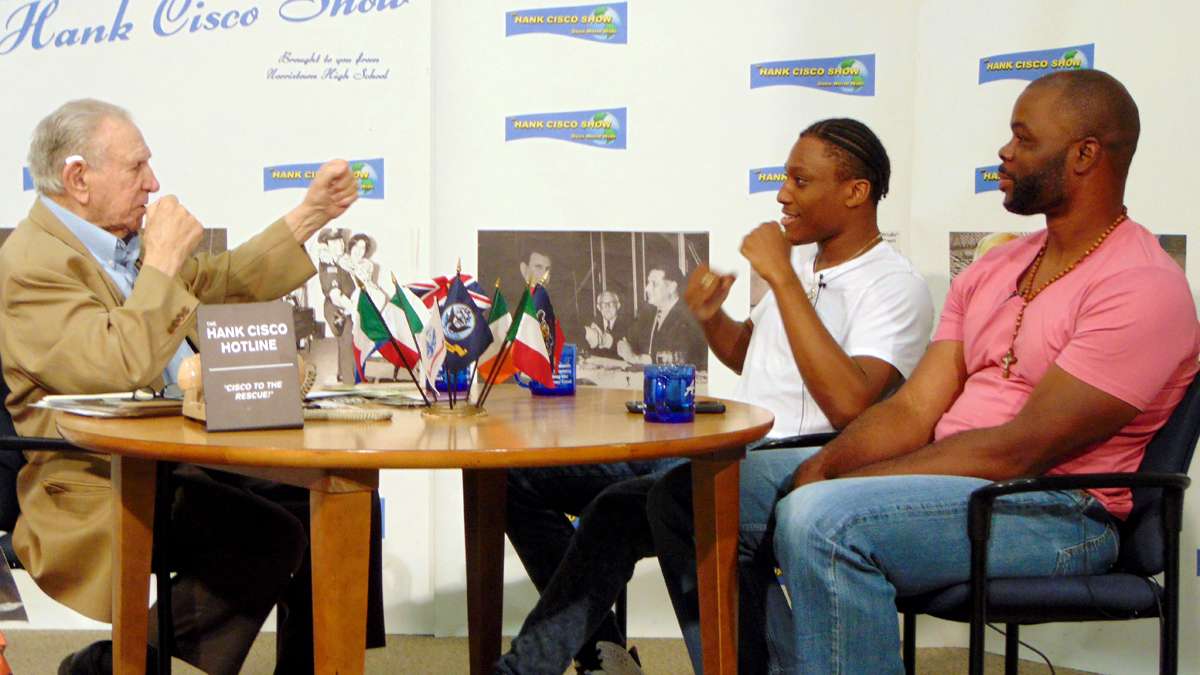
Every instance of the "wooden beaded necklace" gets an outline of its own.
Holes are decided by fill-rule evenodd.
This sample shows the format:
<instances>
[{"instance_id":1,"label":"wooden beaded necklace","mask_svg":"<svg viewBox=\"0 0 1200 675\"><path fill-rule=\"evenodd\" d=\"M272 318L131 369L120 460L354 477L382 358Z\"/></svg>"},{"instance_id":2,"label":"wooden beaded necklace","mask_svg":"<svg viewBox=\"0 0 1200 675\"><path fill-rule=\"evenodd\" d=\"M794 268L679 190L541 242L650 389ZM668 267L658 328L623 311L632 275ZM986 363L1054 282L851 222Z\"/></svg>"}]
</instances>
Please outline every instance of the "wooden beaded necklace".
<instances>
[{"instance_id":1,"label":"wooden beaded necklace","mask_svg":"<svg viewBox=\"0 0 1200 675\"><path fill-rule=\"evenodd\" d=\"M1023 289L1018 290L1023 302L1018 312L1009 348L1001 360L1003 379L1009 379L1012 366L1016 364L1018 360L1014 352L1016 339L1020 330L1026 309L1032 300L1049 286L1070 272L1100 246L1105 240L1127 217L1127 209L1123 207L1121 212L1111 225L1075 260L1066 267L1042 284L1035 291L1033 284L1047 249L1048 242L1041 247L1031 266L1029 275Z\"/></svg>"}]
</instances>

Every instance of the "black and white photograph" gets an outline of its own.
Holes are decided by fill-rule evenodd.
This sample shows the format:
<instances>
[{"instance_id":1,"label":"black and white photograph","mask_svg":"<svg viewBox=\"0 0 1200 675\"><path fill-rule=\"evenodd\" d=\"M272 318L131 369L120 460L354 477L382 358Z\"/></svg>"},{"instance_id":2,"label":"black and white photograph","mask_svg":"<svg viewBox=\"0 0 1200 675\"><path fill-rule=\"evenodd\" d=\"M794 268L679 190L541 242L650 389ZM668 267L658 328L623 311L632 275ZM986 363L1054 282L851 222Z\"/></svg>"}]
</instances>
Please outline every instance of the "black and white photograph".
<instances>
[{"instance_id":1,"label":"black and white photograph","mask_svg":"<svg viewBox=\"0 0 1200 675\"><path fill-rule=\"evenodd\" d=\"M545 284L567 342L576 345L578 384L637 389L642 385L642 366L653 363L688 363L696 365L698 384L707 379L707 348L701 331L682 299L688 274L708 258L708 234L684 232L512 231L480 231L478 235L479 281L489 290L497 279L510 306L514 306L529 280Z\"/></svg>"}]
</instances>

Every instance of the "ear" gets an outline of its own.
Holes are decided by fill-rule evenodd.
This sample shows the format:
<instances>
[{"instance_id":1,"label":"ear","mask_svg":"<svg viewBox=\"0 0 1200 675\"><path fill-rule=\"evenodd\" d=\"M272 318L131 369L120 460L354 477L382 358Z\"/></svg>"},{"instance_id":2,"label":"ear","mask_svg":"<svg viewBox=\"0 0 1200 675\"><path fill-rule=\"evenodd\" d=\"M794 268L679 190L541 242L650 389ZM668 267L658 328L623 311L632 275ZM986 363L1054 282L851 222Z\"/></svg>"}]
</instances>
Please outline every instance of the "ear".
<instances>
[{"instance_id":1,"label":"ear","mask_svg":"<svg viewBox=\"0 0 1200 675\"><path fill-rule=\"evenodd\" d=\"M1068 151L1068 165L1074 174L1081 175L1087 173L1097 166L1104 154L1103 147L1099 140L1093 136L1088 136L1077 142L1075 146Z\"/></svg>"},{"instance_id":2,"label":"ear","mask_svg":"<svg viewBox=\"0 0 1200 675\"><path fill-rule=\"evenodd\" d=\"M871 194L871 186L870 181L863 179L853 179L847 181L844 200L844 205L848 208L856 208L869 201Z\"/></svg>"},{"instance_id":3,"label":"ear","mask_svg":"<svg viewBox=\"0 0 1200 675\"><path fill-rule=\"evenodd\" d=\"M81 204L88 204L90 200L90 191L85 176L86 165L82 162L78 161L64 165L61 171L60 178L66 193L75 201Z\"/></svg>"}]
</instances>

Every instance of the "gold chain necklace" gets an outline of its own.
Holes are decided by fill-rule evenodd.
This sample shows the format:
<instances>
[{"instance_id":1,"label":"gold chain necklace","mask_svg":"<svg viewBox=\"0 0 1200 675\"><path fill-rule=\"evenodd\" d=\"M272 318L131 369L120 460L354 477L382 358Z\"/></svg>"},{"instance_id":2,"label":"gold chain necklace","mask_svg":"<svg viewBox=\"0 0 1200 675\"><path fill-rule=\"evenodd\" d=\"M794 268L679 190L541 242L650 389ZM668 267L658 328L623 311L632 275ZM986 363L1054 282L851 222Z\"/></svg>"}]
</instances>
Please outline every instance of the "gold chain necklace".
<instances>
[{"instance_id":1,"label":"gold chain necklace","mask_svg":"<svg viewBox=\"0 0 1200 675\"><path fill-rule=\"evenodd\" d=\"M1127 217L1127 210L1124 206L1119 215L1114 221L1078 258L1034 290L1033 285L1046 251L1048 242L1041 247L1030 268L1029 276L1023 289L1018 289L1023 301L1018 312L1009 348L1001 360L1002 368L1002 377L1008 380L1012 367L1018 360L1014 352L1016 339L1021 327L1024 313L1030 302L1048 287L1071 271L1099 247L1106 239Z\"/></svg>"},{"instance_id":2,"label":"gold chain necklace","mask_svg":"<svg viewBox=\"0 0 1200 675\"><path fill-rule=\"evenodd\" d=\"M865 245L852 255L844 260L838 263L838 265L844 264L862 255L878 243L882 242L883 238L882 232L878 234ZM817 261L820 256L820 252L813 258L813 276L819 280L813 287L806 290L806 294L810 302L815 302L821 283L817 276L816 267Z\"/></svg>"}]
</instances>

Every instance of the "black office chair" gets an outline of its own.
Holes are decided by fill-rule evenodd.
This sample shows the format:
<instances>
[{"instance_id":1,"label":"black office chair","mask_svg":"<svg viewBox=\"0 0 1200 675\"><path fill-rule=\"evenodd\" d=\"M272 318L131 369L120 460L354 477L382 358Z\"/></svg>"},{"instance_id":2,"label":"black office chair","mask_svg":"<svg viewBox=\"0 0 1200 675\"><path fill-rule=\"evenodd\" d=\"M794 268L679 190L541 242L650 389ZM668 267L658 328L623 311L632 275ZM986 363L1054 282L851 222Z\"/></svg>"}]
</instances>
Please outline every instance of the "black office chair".
<instances>
[{"instance_id":1,"label":"black office chair","mask_svg":"<svg viewBox=\"0 0 1200 675\"><path fill-rule=\"evenodd\" d=\"M1019 626L1064 621L1100 621L1147 618L1160 618L1160 673L1174 675L1178 667L1179 562L1183 493L1190 483L1187 473L1200 432L1200 378L1196 378L1164 427L1150 441L1138 473L1046 476L997 482L974 491L969 502L967 530L971 541L971 581L948 588L896 600L903 617L903 658L907 674L915 673L915 625L917 613L970 623L970 674L983 675L984 625L989 621L1006 623L1005 673L1017 674ZM1085 576L986 579L987 551L992 508L996 497L1020 492L1098 488L1105 487L1132 487L1134 505L1130 516L1120 527L1120 549L1117 563L1105 574ZM1161 586L1152 577L1161 572L1165 577Z\"/></svg>"},{"instance_id":2,"label":"black office chair","mask_svg":"<svg viewBox=\"0 0 1200 675\"><path fill-rule=\"evenodd\" d=\"M17 496L17 475L26 461L24 451L39 451L82 452L82 450L59 438L19 437L15 430L10 413L4 403L10 391L5 380L0 376L0 532L0 549L12 569L19 569L23 566L12 547L11 534L20 512ZM158 628L160 639L157 661L158 671L161 675L168 675L171 671L170 655L173 632L168 566L165 555L156 555L152 565L159 601ZM154 529L155 541L165 541L170 512L170 475L174 465L163 462L158 465Z\"/></svg>"}]
</instances>

